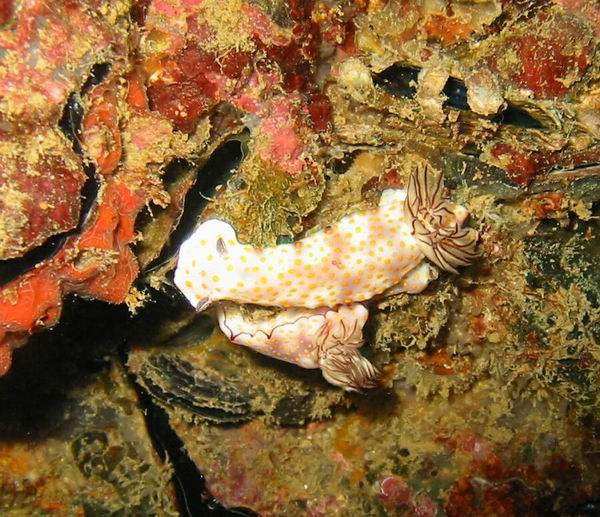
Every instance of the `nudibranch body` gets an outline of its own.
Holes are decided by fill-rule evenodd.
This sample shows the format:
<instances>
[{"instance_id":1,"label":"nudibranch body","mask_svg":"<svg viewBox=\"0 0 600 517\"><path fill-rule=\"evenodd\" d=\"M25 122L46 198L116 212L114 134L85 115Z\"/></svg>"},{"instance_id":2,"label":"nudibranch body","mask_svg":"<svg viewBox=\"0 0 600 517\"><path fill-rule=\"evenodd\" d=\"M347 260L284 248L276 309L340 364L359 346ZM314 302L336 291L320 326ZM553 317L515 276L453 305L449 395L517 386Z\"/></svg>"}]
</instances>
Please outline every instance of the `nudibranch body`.
<instances>
[{"instance_id":1,"label":"nudibranch body","mask_svg":"<svg viewBox=\"0 0 600 517\"><path fill-rule=\"evenodd\" d=\"M346 216L335 224L294 243L260 249L239 243L234 230L229 224L219 220L209 220L200 225L194 233L181 247L174 283L199 310L217 301L225 300L271 306L317 308L368 300L392 287L399 287L402 291L413 293L422 291L435 274L428 265L417 268L425 260L421 241L413 236L412 219L405 210L406 190L384 190L378 207Z\"/></svg>"},{"instance_id":2,"label":"nudibranch body","mask_svg":"<svg viewBox=\"0 0 600 517\"><path fill-rule=\"evenodd\" d=\"M421 292L438 273L429 263L456 274L458 267L470 264L476 256L477 231L463 226L468 214L466 209L451 202L444 195L442 176L430 173L427 168L419 168L411 176L406 190L398 189L383 191L378 207L346 216L331 226L294 243L259 249L240 243L233 228L226 221L206 220L181 247L174 282L199 312L215 304L220 327L230 340L271 356L309 368L320 368L327 380L350 391L373 386L377 373L374 367L357 352L362 343L362 328L369 313L361 303L381 294ZM251 317L238 305L247 303L285 308L275 315Z\"/></svg>"},{"instance_id":3,"label":"nudibranch body","mask_svg":"<svg viewBox=\"0 0 600 517\"><path fill-rule=\"evenodd\" d=\"M217 307L217 315L220 328L233 343L247 346L262 354L310 369L320 368L325 378L331 383L349 390L359 390L374 387L378 373L374 366L357 351L363 344L362 329L368 318L368 311L364 305L357 303L330 308L325 307L314 309L291 308L272 315L258 317L250 315L238 304L224 302Z\"/></svg>"}]
</instances>

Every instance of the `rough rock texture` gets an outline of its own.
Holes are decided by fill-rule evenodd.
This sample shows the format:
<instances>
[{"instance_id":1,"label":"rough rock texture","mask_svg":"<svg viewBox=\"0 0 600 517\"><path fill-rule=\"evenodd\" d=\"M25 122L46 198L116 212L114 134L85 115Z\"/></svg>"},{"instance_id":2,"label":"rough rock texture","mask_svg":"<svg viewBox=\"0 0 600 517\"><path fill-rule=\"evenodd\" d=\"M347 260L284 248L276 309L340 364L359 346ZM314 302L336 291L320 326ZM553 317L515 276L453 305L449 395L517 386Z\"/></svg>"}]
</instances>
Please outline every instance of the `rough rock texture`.
<instances>
[{"instance_id":1,"label":"rough rock texture","mask_svg":"<svg viewBox=\"0 0 600 517\"><path fill-rule=\"evenodd\" d=\"M176 486L201 493L201 476L181 477L179 469L186 458L204 473L208 487L226 506L244 506L265 515L575 515L598 512L600 329L599 255L600 164L600 12L594 0L518 1L176 0L45 2L0 2L0 148L17 150L0 156L0 248L6 260L0 261L0 372L8 371L14 350L15 366L0 382L1 429L0 504L17 514L119 511L130 503L142 513L174 513L176 503L166 485L166 466L154 457L138 406L167 411L170 431L184 444L169 451ZM178 245L201 220L218 216L236 227L240 241L263 247L309 234L358 209L376 204L383 189L403 185L414 164L424 162L442 171L453 198L469 209L472 226L481 233L481 260L456 276L444 274L421 295L399 295L372 302L363 351L383 373L379 390L352 397L326 384L318 374L265 358L228 342L205 316L196 316L170 284ZM56 325L67 294L130 305L136 317L81 306L79 334L69 325L33 336L34 342L17 350L35 331ZM65 359L76 351L84 357L105 357L102 368ZM49 421L57 427L22 440L27 431ZM134 382L141 396L136 400L127 382ZM57 401L74 403L67 412Z\"/></svg>"}]
</instances>

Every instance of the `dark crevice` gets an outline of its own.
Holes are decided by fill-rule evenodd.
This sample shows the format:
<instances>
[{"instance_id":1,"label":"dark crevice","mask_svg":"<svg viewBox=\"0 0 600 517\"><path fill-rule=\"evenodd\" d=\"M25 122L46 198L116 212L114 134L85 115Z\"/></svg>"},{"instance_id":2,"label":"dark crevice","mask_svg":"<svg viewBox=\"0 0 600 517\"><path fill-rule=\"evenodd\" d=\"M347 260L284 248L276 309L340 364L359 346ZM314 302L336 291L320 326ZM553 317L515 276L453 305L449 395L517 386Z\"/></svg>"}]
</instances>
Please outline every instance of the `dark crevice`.
<instances>
[{"instance_id":1,"label":"dark crevice","mask_svg":"<svg viewBox=\"0 0 600 517\"><path fill-rule=\"evenodd\" d=\"M510 105L501 113L492 118L493 122L504 125L510 125L524 128L535 129L542 129L543 125L536 119L530 115L525 111Z\"/></svg>"},{"instance_id":2,"label":"dark crevice","mask_svg":"<svg viewBox=\"0 0 600 517\"><path fill-rule=\"evenodd\" d=\"M204 476L189 456L181 439L169 424L169 417L165 410L155 403L152 395L137 383L134 375L129 372L128 377L138 396L140 406L144 415L149 435L156 451L162 461L169 461L173 468L173 481L179 507L180 515L184 517L211 516L217 515L229 516L252 517L258 515L250 510L241 508L226 508L211 496L207 490ZM127 348L123 346L120 354L123 365L127 363Z\"/></svg>"},{"instance_id":3,"label":"dark crevice","mask_svg":"<svg viewBox=\"0 0 600 517\"><path fill-rule=\"evenodd\" d=\"M566 174L571 173L584 172L589 171L596 176L600 176L600 163L590 162L585 162L587 163L578 164L568 168L568 169L561 165L556 165L551 168L549 172L551 173L554 172L556 173L563 172Z\"/></svg>"},{"instance_id":4,"label":"dark crevice","mask_svg":"<svg viewBox=\"0 0 600 517\"><path fill-rule=\"evenodd\" d=\"M357 156L364 152L360 149L345 153L342 157L331 160L328 165L331 171L336 174L340 175L345 173L349 170Z\"/></svg>"},{"instance_id":5,"label":"dark crevice","mask_svg":"<svg viewBox=\"0 0 600 517\"><path fill-rule=\"evenodd\" d=\"M98 301L83 300L74 296L68 296L63 303L63 312L60 325L31 337L26 346L16 349L13 355L13 363L9 372L0 379L0 440L5 442L45 440L49 437L59 437L61 428L73 429L74 422L61 416L69 412L74 420L80 414L79 399L74 392L95 382L101 374L110 368L110 357L117 353L113 343L119 339L119 329L127 328L130 320L126 307L122 305L112 305Z\"/></svg>"},{"instance_id":6,"label":"dark crevice","mask_svg":"<svg viewBox=\"0 0 600 517\"><path fill-rule=\"evenodd\" d=\"M396 64L389 67L383 71L374 75L373 80L374 84L382 88L392 95L407 98L414 98L417 92L417 85L420 69L414 67L404 66Z\"/></svg>"},{"instance_id":7,"label":"dark crevice","mask_svg":"<svg viewBox=\"0 0 600 517\"><path fill-rule=\"evenodd\" d=\"M444 87L443 92L448 98L444 105L447 106L464 111L471 111L467 101L467 89L464 82L453 77L449 77Z\"/></svg>"},{"instance_id":8,"label":"dark crevice","mask_svg":"<svg viewBox=\"0 0 600 517\"><path fill-rule=\"evenodd\" d=\"M59 122L59 127L65 135L71 142L73 150L79 155L83 157L83 152L79 136L83 117L84 111L81 101L81 97L79 93L72 93L68 99Z\"/></svg>"},{"instance_id":9,"label":"dark crevice","mask_svg":"<svg viewBox=\"0 0 600 517\"><path fill-rule=\"evenodd\" d=\"M380 87L392 95L399 97L411 99L416 97L419 68L395 64L378 74L374 75L373 81L376 86ZM541 123L524 110L509 104L504 111L491 118L492 122L499 124L527 128L539 129L543 127ZM467 101L467 88L463 81L450 76L444 87L443 92L447 98L444 103L444 107L449 107L463 111L471 111Z\"/></svg>"},{"instance_id":10,"label":"dark crevice","mask_svg":"<svg viewBox=\"0 0 600 517\"><path fill-rule=\"evenodd\" d=\"M162 174L161 180L167 192L171 186L176 185L180 178L184 177L190 174L194 174L197 167L194 163L185 159L175 158L166 165ZM154 205L148 206L141 210L135 221L135 231L141 234L145 234L149 226L154 221L160 218L163 213L171 211L176 200L172 199L172 203L164 207ZM167 254L162 247L160 257L153 259L148 263L142 264L142 271L145 271L156 266L156 264L161 264ZM142 240L132 244L132 250L139 258L148 244ZM198 182L196 181L190 190L194 189ZM174 227L179 223L176 221ZM189 191L184 194L189 195ZM168 237L170 242L171 236Z\"/></svg>"},{"instance_id":11,"label":"dark crevice","mask_svg":"<svg viewBox=\"0 0 600 517\"><path fill-rule=\"evenodd\" d=\"M111 69L111 63L97 63L93 65L89 74L81 89L81 94L87 93L95 86L103 82L107 77Z\"/></svg>"},{"instance_id":12,"label":"dark crevice","mask_svg":"<svg viewBox=\"0 0 600 517\"><path fill-rule=\"evenodd\" d=\"M84 109L81 100L81 96L86 94L95 86L103 82L109 74L111 67L109 63L99 63L92 67L86 80L79 91L70 95L63 111L62 117L59 122L59 126L65 135L71 142L74 151L83 158L85 158L81 145L80 138L81 125L84 114Z\"/></svg>"},{"instance_id":13,"label":"dark crevice","mask_svg":"<svg viewBox=\"0 0 600 517\"><path fill-rule=\"evenodd\" d=\"M230 139L215 150L208 160L200 169L195 183L186 194L182 216L170 236L168 245L164 247L159 256L147 265L146 272L164 263L176 254L181 245L195 229L200 215L208 203L210 197L214 195L217 187L226 183L235 169L239 166L243 159L242 141L236 139Z\"/></svg>"}]
</instances>

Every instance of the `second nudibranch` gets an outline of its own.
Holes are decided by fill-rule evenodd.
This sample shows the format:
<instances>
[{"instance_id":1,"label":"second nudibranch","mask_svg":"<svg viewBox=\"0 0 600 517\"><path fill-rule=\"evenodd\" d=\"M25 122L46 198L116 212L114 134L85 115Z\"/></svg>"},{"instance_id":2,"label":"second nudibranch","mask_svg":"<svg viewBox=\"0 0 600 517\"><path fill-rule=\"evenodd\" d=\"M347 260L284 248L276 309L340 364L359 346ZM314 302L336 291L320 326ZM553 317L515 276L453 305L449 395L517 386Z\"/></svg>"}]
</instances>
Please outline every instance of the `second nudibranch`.
<instances>
[{"instance_id":1,"label":"second nudibranch","mask_svg":"<svg viewBox=\"0 0 600 517\"><path fill-rule=\"evenodd\" d=\"M203 310L215 302L225 300L269 306L314 308L335 306L368 300L388 290L416 293L422 291L437 273L424 261L425 257L443 269L456 273L456 267L469 264L475 256L477 231L462 227L468 212L462 207L454 204L443 197L442 175L432 175L424 168L416 171L410 178L408 188L383 191L378 207L357 212L342 218L336 223L294 243L264 248L256 248L239 242L233 229L228 223L218 220L204 221L181 247L175 277L175 284L198 310Z\"/></svg>"},{"instance_id":2,"label":"second nudibranch","mask_svg":"<svg viewBox=\"0 0 600 517\"><path fill-rule=\"evenodd\" d=\"M274 314L259 314L255 311L249 311L242 306L231 302L221 302L216 309L218 322L221 329L231 342L248 347L262 354L310 369L319 368L327 381L348 391L357 391L375 387L379 372L358 350L364 343L362 330L368 318L368 310L364 305L357 303L330 308L326 307L316 309L288 308Z\"/></svg>"}]
</instances>

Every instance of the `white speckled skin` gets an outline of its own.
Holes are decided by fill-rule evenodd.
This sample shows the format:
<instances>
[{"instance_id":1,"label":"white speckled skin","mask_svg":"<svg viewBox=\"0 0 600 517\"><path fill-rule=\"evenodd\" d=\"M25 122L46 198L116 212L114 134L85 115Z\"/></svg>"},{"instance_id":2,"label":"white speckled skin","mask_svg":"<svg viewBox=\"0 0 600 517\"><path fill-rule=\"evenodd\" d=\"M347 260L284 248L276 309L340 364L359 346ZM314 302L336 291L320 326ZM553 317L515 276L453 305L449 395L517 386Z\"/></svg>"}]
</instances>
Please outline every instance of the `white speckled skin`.
<instances>
[{"instance_id":1,"label":"white speckled skin","mask_svg":"<svg viewBox=\"0 0 600 517\"><path fill-rule=\"evenodd\" d=\"M234 343L246 346L265 355L311 369L320 368L328 381L349 390L357 390L374 386L378 372L367 359L361 356L358 352L363 343L362 329L368 318L368 311L364 305L357 303L330 308L325 307L314 309L290 308L269 316L251 317L239 305L228 302L218 304L217 313L219 325L224 334Z\"/></svg>"},{"instance_id":2,"label":"white speckled skin","mask_svg":"<svg viewBox=\"0 0 600 517\"><path fill-rule=\"evenodd\" d=\"M345 329L352 329L344 338L357 343L362 342L362 329L368 317L368 310L361 304L352 304L348 306L340 306L336 309L326 308L312 309L291 308L278 313L270 317L256 320L251 320L242 313L238 305L230 303L220 304L217 312L219 324L222 330L232 342L249 347L263 354L307 368L319 368L319 358L320 348L327 337L323 335L324 327L331 336L339 338Z\"/></svg>"},{"instance_id":3,"label":"white speckled skin","mask_svg":"<svg viewBox=\"0 0 600 517\"><path fill-rule=\"evenodd\" d=\"M224 300L270 306L315 308L329 307L367 300L393 287L398 291L416 293L422 291L434 276L430 266L422 264L424 256L411 232L410 222L404 211L405 190L396 189L383 192L378 207L346 216L333 225L294 243L260 249L239 243L232 227L223 221L209 220L200 225L194 233L181 247L174 282L193 305L200 310L217 301Z\"/></svg>"}]
</instances>

